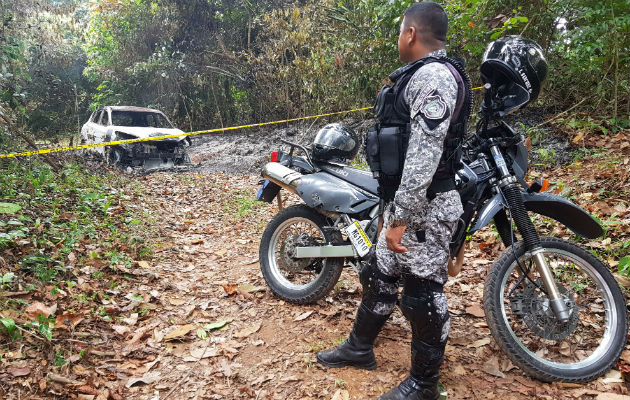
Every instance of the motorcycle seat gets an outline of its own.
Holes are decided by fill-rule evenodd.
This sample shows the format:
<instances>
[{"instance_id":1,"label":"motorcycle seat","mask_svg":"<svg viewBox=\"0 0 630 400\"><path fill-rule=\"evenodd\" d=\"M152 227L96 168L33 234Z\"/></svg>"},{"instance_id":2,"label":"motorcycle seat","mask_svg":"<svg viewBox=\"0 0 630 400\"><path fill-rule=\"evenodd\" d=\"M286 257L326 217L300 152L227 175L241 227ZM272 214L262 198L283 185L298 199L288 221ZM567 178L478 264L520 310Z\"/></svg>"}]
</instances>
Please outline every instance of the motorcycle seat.
<instances>
[{"instance_id":1,"label":"motorcycle seat","mask_svg":"<svg viewBox=\"0 0 630 400\"><path fill-rule=\"evenodd\" d=\"M372 177L371 172L358 169L348 166L333 164L327 164L319 166L322 170L334 176L358 187L372 194L377 195L378 189L378 181Z\"/></svg>"}]
</instances>

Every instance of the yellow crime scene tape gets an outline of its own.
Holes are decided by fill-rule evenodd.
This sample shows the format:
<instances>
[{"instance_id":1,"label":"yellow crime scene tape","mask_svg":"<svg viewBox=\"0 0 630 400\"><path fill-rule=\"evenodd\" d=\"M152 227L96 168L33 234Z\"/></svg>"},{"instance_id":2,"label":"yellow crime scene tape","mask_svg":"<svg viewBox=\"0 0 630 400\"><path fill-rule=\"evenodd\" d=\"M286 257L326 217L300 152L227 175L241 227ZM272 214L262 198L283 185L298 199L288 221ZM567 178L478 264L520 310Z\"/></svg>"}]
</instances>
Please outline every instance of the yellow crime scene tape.
<instances>
[{"instance_id":1,"label":"yellow crime scene tape","mask_svg":"<svg viewBox=\"0 0 630 400\"><path fill-rule=\"evenodd\" d=\"M247 128L266 126L277 124L292 122L336 115L373 109L375 107L363 107L363 108L327 113L315 115L268 122L249 124L237 126L185 133L145 138L105 142L101 143L62 147L15 153L4 154L0 155L0 159L5 158L21 157L67 151L124 144L166 139L179 137L221 132Z\"/></svg>"},{"instance_id":2,"label":"yellow crime scene tape","mask_svg":"<svg viewBox=\"0 0 630 400\"><path fill-rule=\"evenodd\" d=\"M256 127L267 126L271 125L298 121L349 113L369 110L374 108L374 106L348 110L321 114L275 121L242 125L237 126L184 133L146 138L124 140L82 145L43 149L32 151L4 154L0 154L0 159L7 158L21 157L67 151L100 147L157 140L161 140L179 137L221 132ZM471 89L476 91L485 87L482 86Z\"/></svg>"}]
</instances>

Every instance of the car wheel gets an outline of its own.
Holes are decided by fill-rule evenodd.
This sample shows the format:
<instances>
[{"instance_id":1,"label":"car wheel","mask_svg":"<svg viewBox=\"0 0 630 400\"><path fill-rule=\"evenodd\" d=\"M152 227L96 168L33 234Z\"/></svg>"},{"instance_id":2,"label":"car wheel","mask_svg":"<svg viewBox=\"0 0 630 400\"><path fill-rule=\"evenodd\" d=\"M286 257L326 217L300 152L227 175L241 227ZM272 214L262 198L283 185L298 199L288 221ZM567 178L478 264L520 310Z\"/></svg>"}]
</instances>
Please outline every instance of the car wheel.
<instances>
[{"instance_id":1,"label":"car wheel","mask_svg":"<svg viewBox=\"0 0 630 400\"><path fill-rule=\"evenodd\" d=\"M121 149L115 147L111 147L107 153L107 161L109 165L115 166L119 166L123 158Z\"/></svg>"}]
</instances>

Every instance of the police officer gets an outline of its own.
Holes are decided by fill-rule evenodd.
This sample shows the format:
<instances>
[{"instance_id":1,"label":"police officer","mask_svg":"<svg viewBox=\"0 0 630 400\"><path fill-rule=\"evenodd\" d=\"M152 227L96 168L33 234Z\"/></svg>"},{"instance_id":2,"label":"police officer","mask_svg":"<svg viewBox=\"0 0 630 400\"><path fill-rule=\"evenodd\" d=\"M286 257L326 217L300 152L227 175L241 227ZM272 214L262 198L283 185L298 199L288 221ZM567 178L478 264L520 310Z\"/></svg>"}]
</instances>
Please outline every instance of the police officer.
<instances>
[{"instance_id":1,"label":"police officer","mask_svg":"<svg viewBox=\"0 0 630 400\"><path fill-rule=\"evenodd\" d=\"M360 272L363 295L352 330L347 340L337 348L318 353L317 361L328 367L352 366L365 369L377 368L372 344L396 305L398 294L398 281L402 279L403 287L400 308L411 324L412 332L410 376L379 399L439 399L438 374L449 332L450 321L443 286L446 280L450 241L463 210L458 192L454 188L455 149L461 138L461 125L468 116L461 103L471 102L461 95L469 92L470 84L461 67L457 68L446 57L445 44L448 21L442 6L432 2L415 3L406 10L400 29L398 44L400 60L408 64L389 76L396 84L387 90L382 90L377 99L377 115L381 123L375 131L368 134L367 157L376 156L381 195L387 201L383 217L385 229L381 231L372 262ZM400 163L401 173L395 173L397 148L405 152ZM454 130L455 123L459 124L459 131Z\"/></svg>"}]
</instances>

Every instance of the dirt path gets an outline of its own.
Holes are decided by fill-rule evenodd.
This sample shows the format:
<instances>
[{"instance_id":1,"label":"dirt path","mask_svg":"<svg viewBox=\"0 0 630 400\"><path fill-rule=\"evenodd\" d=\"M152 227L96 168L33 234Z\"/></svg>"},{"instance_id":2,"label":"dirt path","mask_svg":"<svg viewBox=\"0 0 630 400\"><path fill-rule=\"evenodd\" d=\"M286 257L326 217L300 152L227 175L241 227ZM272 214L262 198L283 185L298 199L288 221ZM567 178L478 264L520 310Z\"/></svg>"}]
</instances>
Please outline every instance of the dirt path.
<instances>
[{"instance_id":1,"label":"dirt path","mask_svg":"<svg viewBox=\"0 0 630 400\"><path fill-rule=\"evenodd\" d=\"M362 292L354 271L346 270L330 296L314 305L296 306L275 298L267 289L260 272L258 257L259 237L278 208L253 201L259 177L255 171L284 134L306 144L309 126L303 133L277 131L264 137L215 137L190 149L195 166L177 171L159 172L134 177L138 181L124 189L124 200L110 206L108 212L123 216L144 214L143 237L152 237L153 255L138 261L121 258L120 253L102 254L98 244L87 238L74 246L74 252L90 256L71 270L73 280L64 283L62 292L51 286L33 293L21 288L6 294L7 302L30 304L29 308L44 304L57 310L52 339L46 339L36 332L24 330L23 340L3 342L0 364L0 398L75 398L84 400L159 399L372 399L398 384L408 373L411 329L397 309L377 341L375 350L379 367L374 371L322 368L315 360L316 351L338 345L349 333ZM627 399L630 391L619 369L630 370L630 344L626 348L618 365L604 377L584 385L546 384L531 379L511 364L492 339L484 319L481 303L486 271L502 249L493 232L488 230L475 234L467 249L463 272L445 285L451 314L451 334L440 379L450 399ZM581 243L602 254L614 269L625 244L630 242L630 170L630 133L613 136L589 135L581 144L588 147L567 166L543 171L535 162L529 172L532 177L547 176L554 182L550 190L572 199L604 222L608 234L605 239ZM560 226L537 221L548 235L574 237ZM5 314L24 324L34 318ZM132 230L130 222L110 229ZM125 244L116 247L124 253Z\"/></svg>"},{"instance_id":2,"label":"dirt path","mask_svg":"<svg viewBox=\"0 0 630 400\"><path fill-rule=\"evenodd\" d=\"M402 315L397 310L377 341L375 351L380 366L375 372L350 369L324 369L315 362L316 351L338 344L350 330L354 313L360 300L360 284L352 271L344 272L338 286L325 301L309 306L296 306L277 299L266 288L259 269L258 258L259 238L266 222L277 211L275 207L251 202L258 177L244 176L185 174L177 175L160 173L144 177L152 203L146 205L155 218L162 238L149 271L158 275L154 283L138 293L157 307L140 319L115 347L122 357L114 363L120 380L129 386L128 398L182 399L191 398L230 399L373 399L398 383L408 372L410 331ZM494 343L486 326L481 308L482 284L488 265L498 250L498 244L484 247L472 243L462 275L448 282L446 289L452 318L452 328L441 379L450 399L526 399L535 398L558 399L591 398L629 392L622 384L603 378L586 385L544 384L529 378L511 364ZM130 386L128 379L144 377L144 381ZM201 339L198 326L206 328L207 339ZM220 330L207 324L224 325Z\"/></svg>"}]
</instances>

